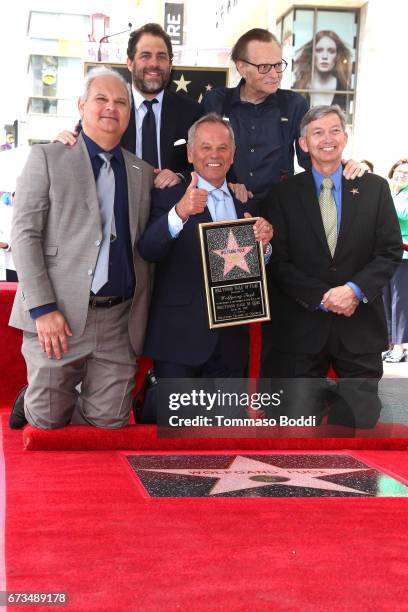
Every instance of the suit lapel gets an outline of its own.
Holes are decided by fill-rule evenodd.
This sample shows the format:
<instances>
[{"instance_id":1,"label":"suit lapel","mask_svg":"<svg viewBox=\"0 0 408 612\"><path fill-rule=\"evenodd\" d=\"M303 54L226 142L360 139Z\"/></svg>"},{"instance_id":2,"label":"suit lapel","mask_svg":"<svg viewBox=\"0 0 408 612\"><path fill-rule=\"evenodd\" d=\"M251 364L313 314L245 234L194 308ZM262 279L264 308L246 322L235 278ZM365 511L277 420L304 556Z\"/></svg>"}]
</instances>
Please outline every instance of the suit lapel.
<instances>
[{"instance_id":1,"label":"suit lapel","mask_svg":"<svg viewBox=\"0 0 408 612\"><path fill-rule=\"evenodd\" d=\"M127 174L128 192L129 223L132 245L134 245L136 239L140 208L139 204L141 196L142 176L142 171L141 164L133 155L122 149Z\"/></svg>"},{"instance_id":2,"label":"suit lapel","mask_svg":"<svg viewBox=\"0 0 408 612\"><path fill-rule=\"evenodd\" d=\"M324 248L330 256L331 256L327 241L322 219L313 176L311 172L306 172L299 175L298 187L299 195L300 209L297 214L300 214L300 218L304 215L306 216L314 232Z\"/></svg>"},{"instance_id":3,"label":"suit lapel","mask_svg":"<svg viewBox=\"0 0 408 612\"><path fill-rule=\"evenodd\" d=\"M84 140L81 133L80 133L77 144L71 149L72 157L72 163L75 179L81 193L84 201L92 213L95 213L100 223L99 204L96 189L96 183L94 177L93 170L88 151Z\"/></svg>"},{"instance_id":4,"label":"suit lapel","mask_svg":"<svg viewBox=\"0 0 408 612\"><path fill-rule=\"evenodd\" d=\"M335 255L338 254L349 232L350 227L353 222L357 209L358 201L358 188L357 190L358 179L351 181L342 177L342 200L341 221ZM356 193L353 194L353 189Z\"/></svg>"},{"instance_id":5,"label":"suit lapel","mask_svg":"<svg viewBox=\"0 0 408 612\"><path fill-rule=\"evenodd\" d=\"M171 152L170 147L172 147L174 143L174 127L176 124L176 106L171 103L171 96L169 92L165 90L163 96L161 116L160 135L160 149L161 167L166 168L170 167Z\"/></svg>"}]
</instances>

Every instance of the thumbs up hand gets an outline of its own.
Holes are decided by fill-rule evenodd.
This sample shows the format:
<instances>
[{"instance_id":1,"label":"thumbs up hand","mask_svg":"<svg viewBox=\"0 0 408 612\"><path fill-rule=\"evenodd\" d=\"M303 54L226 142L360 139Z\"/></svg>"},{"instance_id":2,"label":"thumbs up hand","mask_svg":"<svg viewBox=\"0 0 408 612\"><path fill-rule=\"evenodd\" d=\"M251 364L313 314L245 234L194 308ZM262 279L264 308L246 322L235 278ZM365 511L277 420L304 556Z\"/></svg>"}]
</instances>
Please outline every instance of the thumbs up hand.
<instances>
[{"instance_id":1,"label":"thumbs up hand","mask_svg":"<svg viewBox=\"0 0 408 612\"><path fill-rule=\"evenodd\" d=\"M197 188L198 180L198 176L196 172L191 172L191 182L186 191L183 197L176 205L176 212L183 222L184 222L192 215L198 214L203 212L207 206L208 192L204 189Z\"/></svg>"}]
</instances>

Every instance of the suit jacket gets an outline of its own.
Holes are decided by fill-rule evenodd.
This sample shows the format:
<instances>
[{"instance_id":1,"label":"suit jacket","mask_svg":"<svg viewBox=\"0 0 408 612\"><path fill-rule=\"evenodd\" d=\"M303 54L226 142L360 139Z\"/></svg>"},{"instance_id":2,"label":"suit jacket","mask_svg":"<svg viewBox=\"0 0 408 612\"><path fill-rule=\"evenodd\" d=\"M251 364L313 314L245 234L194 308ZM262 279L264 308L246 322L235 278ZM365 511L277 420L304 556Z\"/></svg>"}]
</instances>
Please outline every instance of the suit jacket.
<instances>
[{"instance_id":1,"label":"suit jacket","mask_svg":"<svg viewBox=\"0 0 408 612\"><path fill-rule=\"evenodd\" d=\"M209 329L198 232L198 223L213 221L207 208L203 213L191 216L176 239L172 239L168 230L168 212L183 196L187 188L184 183L164 190L154 189L152 193L152 208L149 223L139 243L140 254L149 261L157 262L153 294L144 354L158 360L194 366L203 365L212 354L219 339L233 369L245 367L248 359L248 328L244 325L214 330ZM237 215L242 218L245 211L255 214L253 203L243 204L234 199Z\"/></svg>"},{"instance_id":2,"label":"suit jacket","mask_svg":"<svg viewBox=\"0 0 408 612\"><path fill-rule=\"evenodd\" d=\"M161 164L163 169L167 168L175 172L183 172L188 166L186 143L175 146L175 142L182 139L187 140L187 136L188 130L193 123L205 113L199 104L191 98L165 90L163 98L161 117L160 142L160 146ZM121 145L133 154L136 150L136 129L134 105L132 104L129 124L121 140Z\"/></svg>"},{"instance_id":3,"label":"suit jacket","mask_svg":"<svg viewBox=\"0 0 408 612\"><path fill-rule=\"evenodd\" d=\"M54 301L67 320L74 335L79 336L83 333L87 317L92 278L98 254L97 242L102 239L102 232L95 180L88 151L81 135L75 147L67 147L58 143L34 146L18 183L15 197L12 236L13 253L20 280L9 324L29 332L36 332L35 322L31 318L29 310ZM153 179L153 172L150 166L123 149L128 183L129 216L136 284L129 320L129 332L132 345L137 354L141 353L151 291L152 277L151 266L140 257L136 245L148 219L150 206L150 191Z\"/></svg>"},{"instance_id":4,"label":"suit jacket","mask_svg":"<svg viewBox=\"0 0 408 612\"><path fill-rule=\"evenodd\" d=\"M331 257L326 238L312 174L309 170L277 185L269 202L265 202L264 213L274 225L273 252L269 267L272 318L270 332L273 346L287 352L318 353L324 346L333 329L347 349L354 353L376 353L389 345L381 290L392 276L401 260L402 250L401 237L389 187L385 180L375 174L367 174L353 181L342 179L342 204L341 223L335 253ZM322 312L318 307L325 292L330 288L344 284L353 281L362 291L365 297L351 317Z\"/></svg>"}]
</instances>

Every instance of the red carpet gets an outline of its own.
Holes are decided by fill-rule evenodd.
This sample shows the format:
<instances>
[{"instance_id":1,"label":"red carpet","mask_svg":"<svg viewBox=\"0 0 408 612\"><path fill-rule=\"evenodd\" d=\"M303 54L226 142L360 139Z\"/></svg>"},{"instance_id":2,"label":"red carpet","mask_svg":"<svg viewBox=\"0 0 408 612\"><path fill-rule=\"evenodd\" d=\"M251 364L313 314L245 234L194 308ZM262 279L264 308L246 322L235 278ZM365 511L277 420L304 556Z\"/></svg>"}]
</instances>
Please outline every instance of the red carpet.
<instances>
[{"instance_id":1,"label":"red carpet","mask_svg":"<svg viewBox=\"0 0 408 612\"><path fill-rule=\"evenodd\" d=\"M118 452L46 452L26 453L21 450L21 433L5 430L6 478L6 565L8 590L66 591L71 602L66 609L73 612L155 612L227 610L231 612L264 611L309 611L397 612L407 610L407 498L332 499L147 499L142 496ZM371 452L354 455L408 479L408 452ZM25 609L46 612L50 607L40 607Z\"/></svg>"},{"instance_id":2,"label":"red carpet","mask_svg":"<svg viewBox=\"0 0 408 612\"><path fill-rule=\"evenodd\" d=\"M161 438L157 436L156 426L148 425L133 425L117 430L103 430L85 426L69 426L65 428L53 430L42 430L26 425L22 435L25 450L176 450L222 450L239 448L252 450L297 449L317 449L338 450L346 448L351 449L404 450L408 449L408 426L381 423L373 430L351 430L347 428L324 426L313 428L267 428L257 428L257 437L245 437L245 429L239 436L231 437L231 428L224 428L225 437L213 438Z\"/></svg>"},{"instance_id":3,"label":"red carpet","mask_svg":"<svg viewBox=\"0 0 408 612\"><path fill-rule=\"evenodd\" d=\"M388 449L359 451L355 456L408 480L408 453L394 450L407 447L408 434L397 426L384 424L375 430L377 438L364 438L367 432L357 432L360 437L313 439L292 431L293 438L249 438L230 440L192 439L158 439L154 426L136 426L112 432L77 426L48 432L28 427L22 432L7 429L7 411L2 411L5 470L0 459L0 589L12 591L68 592L69 606L15 606L11 610L46 612L53 609L80 612L212 612L219 609L231 612L294 612L305 611L402 612L408 610L407 499L401 498L300 498L150 499L142 496L117 449L182 450L221 448L252 453L250 449L311 448L354 448ZM1 292L0 329L4 343L0 395L2 405L9 408L16 391L26 380L19 344L19 333L5 327L14 288ZM64 452L80 448L109 450L94 452ZM35 452L24 452L23 443ZM256 368L256 354L251 367Z\"/></svg>"}]
</instances>

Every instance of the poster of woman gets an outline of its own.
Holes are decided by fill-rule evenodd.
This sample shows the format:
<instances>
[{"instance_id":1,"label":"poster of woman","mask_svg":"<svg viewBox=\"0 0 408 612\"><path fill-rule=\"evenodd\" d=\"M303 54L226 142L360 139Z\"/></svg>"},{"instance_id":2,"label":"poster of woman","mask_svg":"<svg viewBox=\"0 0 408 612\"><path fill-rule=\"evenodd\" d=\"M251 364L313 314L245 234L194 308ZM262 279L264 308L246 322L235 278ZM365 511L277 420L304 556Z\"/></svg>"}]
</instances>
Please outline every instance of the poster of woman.
<instances>
[{"instance_id":1,"label":"poster of woman","mask_svg":"<svg viewBox=\"0 0 408 612\"><path fill-rule=\"evenodd\" d=\"M351 122L355 83L356 44L358 27L358 22L354 12L340 11L323 10L296 10L296 18L293 22L293 31L294 37L292 71L292 88L303 94L309 101L311 106L323 104L337 104L346 111L349 123Z\"/></svg>"},{"instance_id":2,"label":"poster of woman","mask_svg":"<svg viewBox=\"0 0 408 612\"><path fill-rule=\"evenodd\" d=\"M328 30L323 30L316 33L315 38L309 41L298 50L294 62L294 89L315 90L310 93L310 102L312 106L323 104L338 104L345 109L346 95L335 92L349 90L352 67L352 55L350 49L334 31Z\"/></svg>"}]
</instances>

